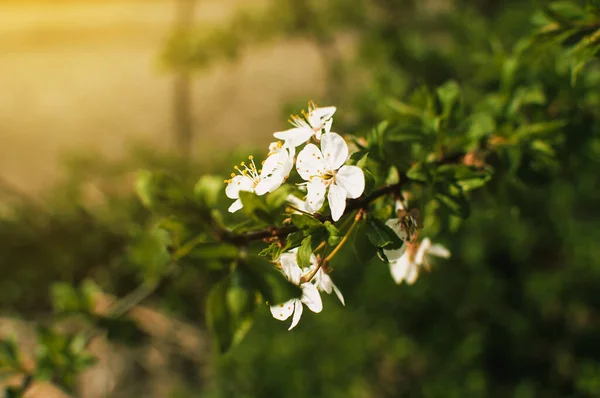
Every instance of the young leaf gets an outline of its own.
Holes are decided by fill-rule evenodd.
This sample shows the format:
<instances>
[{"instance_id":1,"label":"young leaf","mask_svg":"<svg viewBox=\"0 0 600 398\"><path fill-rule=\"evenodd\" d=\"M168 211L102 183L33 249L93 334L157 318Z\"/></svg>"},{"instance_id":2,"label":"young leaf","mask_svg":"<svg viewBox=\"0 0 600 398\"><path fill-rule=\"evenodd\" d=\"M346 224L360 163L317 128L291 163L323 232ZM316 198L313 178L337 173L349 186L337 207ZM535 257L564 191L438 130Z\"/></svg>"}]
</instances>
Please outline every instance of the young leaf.
<instances>
[{"instance_id":1,"label":"young leaf","mask_svg":"<svg viewBox=\"0 0 600 398\"><path fill-rule=\"evenodd\" d=\"M257 195L252 192L240 191L239 196L243 204L243 211L246 215L259 221L262 221L268 224L272 223L274 220L270 213L268 205L266 203L266 199L262 196Z\"/></svg>"},{"instance_id":2,"label":"young leaf","mask_svg":"<svg viewBox=\"0 0 600 398\"><path fill-rule=\"evenodd\" d=\"M373 217L369 217L366 230L367 236L370 242L376 247L381 248L385 247L394 248L400 248L403 243L396 233L383 222L378 219Z\"/></svg>"},{"instance_id":3,"label":"young leaf","mask_svg":"<svg viewBox=\"0 0 600 398\"><path fill-rule=\"evenodd\" d=\"M341 233L335 225L328 221L327 220L324 224L327 232L328 234L327 243L331 246L333 246L339 243L339 242L342 238L342 234Z\"/></svg>"},{"instance_id":4,"label":"young leaf","mask_svg":"<svg viewBox=\"0 0 600 398\"><path fill-rule=\"evenodd\" d=\"M223 181L219 177L210 175L204 175L199 179L194 188L194 195L204 206L209 207L215 207L218 203L220 194L223 192Z\"/></svg>"},{"instance_id":5,"label":"young leaf","mask_svg":"<svg viewBox=\"0 0 600 398\"><path fill-rule=\"evenodd\" d=\"M312 249L312 245L311 241L312 239L311 235L310 235L303 239L302 243L297 253L297 258L298 264L301 268L305 268L310 266L310 258L313 252Z\"/></svg>"},{"instance_id":6,"label":"young leaf","mask_svg":"<svg viewBox=\"0 0 600 398\"><path fill-rule=\"evenodd\" d=\"M292 223L297 227L301 229L307 229L315 227L322 227L323 224L313 216L305 214L292 214L291 217Z\"/></svg>"}]
</instances>

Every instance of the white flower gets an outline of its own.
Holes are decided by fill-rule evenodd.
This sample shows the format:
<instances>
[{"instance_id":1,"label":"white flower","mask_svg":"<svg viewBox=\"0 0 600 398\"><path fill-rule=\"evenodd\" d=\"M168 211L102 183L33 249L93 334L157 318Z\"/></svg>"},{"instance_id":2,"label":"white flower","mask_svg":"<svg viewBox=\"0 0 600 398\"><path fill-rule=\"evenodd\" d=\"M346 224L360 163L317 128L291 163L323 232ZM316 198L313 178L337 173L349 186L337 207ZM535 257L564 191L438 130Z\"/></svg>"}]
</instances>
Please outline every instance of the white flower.
<instances>
[{"instance_id":1,"label":"white flower","mask_svg":"<svg viewBox=\"0 0 600 398\"><path fill-rule=\"evenodd\" d=\"M393 250L384 250L384 253L388 259L389 263L390 271L395 282L398 284L405 280L409 284L413 284L416 280L421 267L429 268L428 256L435 256L443 258L450 258L450 251L442 245L436 244L432 244L429 238L425 238L419 245L418 241L414 243L406 242L401 249Z\"/></svg>"},{"instance_id":2,"label":"white flower","mask_svg":"<svg viewBox=\"0 0 600 398\"><path fill-rule=\"evenodd\" d=\"M288 330L290 330L297 325L301 317L303 310L303 304L307 306L312 312L320 313L323 307L320 295L316 286L310 282L300 283L302 278L302 270L297 263L295 250L289 252L282 254L278 260L281 265L284 273L288 280L293 283L300 286L302 290L302 295L300 299L295 298L278 305L270 306L270 310L274 318L283 321L287 320L293 313L292 322Z\"/></svg>"},{"instance_id":3,"label":"white flower","mask_svg":"<svg viewBox=\"0 0 600 398\"><path fill-rule=\"evenodd\" d=\"M319 141L322 134L330 132L333 120L332 118L337 108L332 106L320 108L316 107L314 103L310 102L308 113L304 113L304 118L297 115L291 117L290 122L294 127L288 130L274 133L275 138L285 141L285 146L292 150L296 147L308 141L314 135Z\"/></svg>"},{"instance_id":4,"label":"white flower","mask_svg":"<svg viewBox=\"0 0 600 398\"><path fill-rule=\"evenodd\" d=\"M344 307L345 305L345 301L343 296L341 292L338 288L333 282L330 276L326 273L325 273L321 267L316 273L312 281L316 284L315 285L319 291L323 291L330 295L333 291L336 295ZM311 263L310 272L314 271L314 269L318 266L316 262L316 257L313 262L314 254L311 258Z\"/></svg>"},{"instance_id":5,"label":"white flower","mask_svg":"<svg viewBox=\"0 0 600 398\"><path fill-rule=\"evenodd\" d=\"M346 205L346 198L357 198L363 193L365 186L364 172L358 166L344 166L349 153L347 144L341 136L335 133L327 133L322 136L321 143L321 151L315 144L307 144L299 154L297 159L296 166L298 173L304 180L308 181L307 186L308 191L306 200L308 208L314 213L320 209L324 202L326 192L333 221L337 221L343 215Z\"/></svg>"},{"instance_id":6,"label":"white flower","mask_svg":"<svg viewBox=\"0 0 600 398\"><path fill-rule=\"evenodd\" d=\"M294 213L299 214L303 212L307 213L311 212L307 205L306 201L304 201L294 195L290 194L286 197L286 201L292 205L297 210L293 210L292 213Z\"/></svg>"},{"instance_id":7,"label":"white flower","mask_svg":"<svg viewBox=\"0 0 600 398\"><path fill-rule=\"evenodd\" d=\"M288 177L293 166L293 158L287 150L281 146L281 143L274 143L270 145L270 154L264 162L261 170L257 170L252 155L249 158L251 162L249 166L243 162L241 163L242 169L237 166L234 167L239 173L239 175L232 174L230 180L227 180L226 195L230 198L235 200L228 210L232 213L242 208L243 204L239 198L239 192L244 191L253 192L258 195L263 195L268 192L272 192L281 186Z\"/></svg>"},{"instance_id":8,"label":"white flower","mask_svg":"<svg viewBox=\"0 0 600 398\"><path fill-rule=\"evenodd\" d=\"M419 219L419 215L420 213L418 209L412 209L408 213L399 200L396 205L398 218L392 218L386 221L386 225L392 229L397 234L401 240L411 242L416 238L418 230L421 226Z\"/></svg>"}]
</instances>

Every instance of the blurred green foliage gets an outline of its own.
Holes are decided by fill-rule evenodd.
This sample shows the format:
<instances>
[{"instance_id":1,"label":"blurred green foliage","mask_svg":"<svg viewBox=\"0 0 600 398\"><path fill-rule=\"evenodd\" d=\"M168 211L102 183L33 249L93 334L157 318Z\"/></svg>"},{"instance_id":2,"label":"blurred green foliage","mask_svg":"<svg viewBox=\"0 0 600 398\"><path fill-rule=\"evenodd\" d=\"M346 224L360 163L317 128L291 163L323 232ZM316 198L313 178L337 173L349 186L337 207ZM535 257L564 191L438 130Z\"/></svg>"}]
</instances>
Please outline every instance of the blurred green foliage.
<instances>
[{"instance_id":1,"label":"blurred green foliage","mask_svg":"<svg viewBox=\"0 0 600 398\"><path fill-rule=\"evenodd\" d=\"M359 227L335 260L333 277L347 299L345 308L326 296L323 314L306 314L293 333L272 319L267 307L257 297L288 297L290 287L256 265L255 251L270 255L279 248L256 243L231 274L238 257L235 246L210 240L208 232L239 220L234 232L242 233L254 226L281 222L277 195L244 197L245 216L227 215L221 178L231 161L224 159L197 182L205 165L152 160L146 167L157 171L138 178L138 195L155 214L151 217L129 192L119 195L108 192L99 206L88 207L82 195L87 183L100 175L119 175L110 165L77 166L72 180L51 196L15 203L0 221L1 268L0 303L10 312L28 318L49 308L47 283L61 280L53 289L55 311L66 312L87 307L82 280L92 278L102 290L123 296L140 283L156 287L153 304L204 329L206 323L217 331L216 345L222 349L239 342L227 355L211 362L211 380L203 380L199 372L192 372L178 396L229 397L600 397L600 295L600 229L600 174L600 66L596 58L600 43L600 4L592 0L549 2L338 0L316 1L275 1L266 13L239 14L228 27L172 37L164 53L167 63L197 68L226 57L234 58L243 48L284 37L302 36L314 41L328 62L329 76L327 99L337 106L336 130L356 133L359 152L352 159L366 166L376 187L399 179L384 166L392 166L420 184L411 185L411 194L422 211L426 234L440 240L453 252L450 260L438 263L413 286L396 286L376 250L395 240L375 218ZM310 217L295 217L290 221L301 230L288 241L311 248L313 232L337 244L340 230ZM53 371L60 373L87 363L76 337L54 338L59 354L49 349L40 364L49 364L60 354L69 360ZM348 59L335 51L338 35L351 33L357 53ZM16 348L6 341L0 358L0 367L19 364ZM470 155L472 164L439 165L439 158ZM390 203L378 203L372 213L378 216L389 213ZM471 167L485 157L486 168ZM257 315L250 329L249 314ZM210 310L205 323L204 302Z\"/></svg>"}]
</instances>

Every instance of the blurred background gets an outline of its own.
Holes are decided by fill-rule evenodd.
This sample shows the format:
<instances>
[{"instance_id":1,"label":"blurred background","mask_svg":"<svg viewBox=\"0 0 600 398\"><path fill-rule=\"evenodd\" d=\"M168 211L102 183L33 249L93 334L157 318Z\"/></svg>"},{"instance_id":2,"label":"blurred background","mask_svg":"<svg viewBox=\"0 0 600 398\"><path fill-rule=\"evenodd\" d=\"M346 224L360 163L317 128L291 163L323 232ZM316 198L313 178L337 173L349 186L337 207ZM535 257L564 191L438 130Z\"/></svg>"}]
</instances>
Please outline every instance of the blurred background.
<instances>
[{"instance_id":1,"label":"blurred background","mask_svg":"<svg viewBox=\"0 0 600 398\"><path fill-rule=\"evenodd\" d=\"M512 168L496 159L497 179L475 195L472 216L460 225L432 227L433 235L454 253L450 260L438 263L413 286L395 286L385 264L346 248L332 276L347 298L344 308L333 297L324 297L325 310L319 316L306 312L299 326L291 333L263 307L246 339L223 358L215 355L204 322L204 302L216 270L192 258L181 261L179 273L130 314L138 329L133 345L98 337L89 348L100 360L74 382L74 396L96 397L596 397L600 396L600 251L598 171L600 156L598 111L599 67L594 64L572 88L568 71L560 66L561 50L553 47L538 62L522 61L512 84L503 80L520 38L533 31L541 2L518 0L175 0L0 0L0 337L16 335L23 350L32 358L36 350L34 324L48 322L52 310L51 287L55 281L77 286L91 279L108 294L98 295L95 304L101 313L116 296L124 296L152 273L153 258L144 229L150 218L133 194L133 175L141 168L167 170L190 186L204 173L227 177L232 166L251 153L262 155L274 132L287 128L287 116L305 107L308 100L338 107L333 130L362 135L382 120L398 120L388 99L409 97L420 86L433 88L453 78L463 87L467 104L502 95L513 100L515 118L552 108L557 116L571 118L561 151L541 160L520 152ZM48 385L34 385L28 396L50 397L67 395Z\"/></svg>"}]
</instances>

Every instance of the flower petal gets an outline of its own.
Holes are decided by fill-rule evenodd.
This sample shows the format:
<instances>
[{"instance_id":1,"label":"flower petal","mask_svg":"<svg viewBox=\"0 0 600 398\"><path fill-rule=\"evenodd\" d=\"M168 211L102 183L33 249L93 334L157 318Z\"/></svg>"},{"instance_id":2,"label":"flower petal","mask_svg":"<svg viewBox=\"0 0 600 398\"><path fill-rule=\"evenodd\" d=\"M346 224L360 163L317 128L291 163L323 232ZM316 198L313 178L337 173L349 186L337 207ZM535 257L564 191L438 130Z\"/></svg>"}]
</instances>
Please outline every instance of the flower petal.
<instances>
[{"instance_id":1,"label":"flower petal","mask_svg":"<svg viewBox=\"0 0 600 398\"><path fill-rule=\"evenodd\" d=\"M402 241L406 240L407 236L406 231L402 229L402 227L401 220L397 218L392 218L388 220L387 220L385 224L393 230L398 236Z\"/></svg>"},{"instance_id":2,"label":"flower petal","mask_svg":"<svg viewBox=\"0 0 600 398\"><path fill-rule=\"evenodd\" d=\"M415 263L419 265L422 265L424 261L424 256L431 246L431 241L429 238L425 238L421 242L415 255Z\"/></svg>"},{"instance_id":3,"label":"flower petal","mask_svg":"<svg viewBox=\"0 0 600 398\"><path fill-rule=\"evenodd\" d=\"M294 312L293 319L292 317L292 322L288 330L288 331L294 328L298 323L301 317L303 311L303 307L301 301L297 299L295 299Z\"/></svg>"},{"instance_id":4,"label":"flower petal","mask_svg":"<svg viewBox=\"0 0 600 398\"><path fill-rule=\"evenodd\" d=\"M273 192L283 184L284 180L284 176L275 175L271 175L273 176L266 177L260 180L255 189L255 193L260 196L265 194L268 192Z\"/></svg>"},{"instance_id":5,"label":"flower petal","mask_svg":"<svg viewBox=\"0 0 600 398\"><path fill-rule=\"evenodd\" d=\"M301 285L302 289L302 296L300 300L303 303L313 312L317 313L321 312L323 307L321 298L317 288L311 283L308 282Z\"/></svg>"},{"instance_id":6,"label":"flower petal","mask_svg":"<svg viewBox=\"0 0 600 398\"><path fill-rule=\"evenodd\" d=\"M318 178L313 178L307 185L308 190L306 200L306 205L310 212L317 212L323 205L325 198L326 186L322 179Z\"/></svg>"},{"instance_id":7,"label":"flower petal","mask_svg":"<svg viewBox=\"0 0 600 398\"><path fill-rule=\"evenodd\" d=\"M341 292L336 285L332 283L333 289L336 295L342 304L343 305L345 306L345 301L343 296Z\"/></svg>"},{"instance_id":8,"label":"flower petal","mask_svg":"<svg viewBox=\"0 0 600 398\"><path fill-rule=\"evenodd\" d=\"M391 274L396 284L400 284L406 277L409 271L409 267L411 267L411 263L410 258L408 253L405 254L396 260L390 261L389 265Z\"/></svg>"},{"instance_id":9,"label":"flower petal","mask_svg":"<svg viewBox=\"0 0 600 398\"><path fill-rule=\"evenodd\" d=\"M332 290L333 283L329 275L324 272L322 268L320 268L315 275L316 285L317 289L323 291L324 291L328 294L331 294Z\"/></svg>"},{"instance_id":10,"label":"flower petal","mask_svg":"<svg viewBox=\"0 0 600 398\"><path fill-rule=\"evenodd\" d=\"M309 123L313 128L317 128L321 126L328 121L332 121L332 118L336 111L336 107L332 106L326 107L316 108L309 112L308 119Z\"/></svg>"},{"instance_id":11,"label":"flower petal","mask_svg":"<svg viewBox=\"0 0 600 398\"><path fill-rule=\"evenodd\" d=\"M395 249L391 250L383 249L385 255L389 262L395 261L397 260L405 254L407 247L405 243L400 249Z\"/></svg>"},{"instance_id":12,"label":"flower petal","mask_svg":"<svg viewBox=\"0 0 600 398\"><path fill-rule=\"evenodd\" d=\"M239 210L244 207L243 206L242 201L239 199L238 199L232 203L228 209L229 213L233 213Z\"/></svg>"},{"instance_id":13,"label":"flower petal","mask_svg":"<svg viewBox=\"0 0 600 398\"><path fill-rule=\"evenodd\" d=\"M434 244L430 246L430 247L425 254L432 255L443 258L449 258L451 255L450 251L445 247L439 244Z\"/></svg>"},{"instance_id":14,"label":"flower petal","mask_svg":"<svg viewBox=\"0 0 600 398\"><path fill-rule=\"evenodd\" d=\"M291 194L289 194L286 198L287 202L288 202L293 206L298 209L302 211L309 212L311 211L308 207L307 203L299 198Z\"/></svg>"},{"instance_id":15,"label":"flower petal","mask_svg":"<svg viewBox=\"0 0 600 398\"><path fill-rule=\"evenodd\" d=\"M294 311L295 302L299 302L299 299L291 299L282 304L270 306L270 310L273 317L279 320L283 321L287 319L291 316Z\"/></svg>"},{"instance_id":16,"label":"flower petal","mask_svg":"<svg viewBox=\"0 0 600 398\"><path fill-rule=\"evenodd\" d=\"M228 185L225 190L226 196L232 199L239 199L239 191L243 190L244 191L253 191L253 180L246 176L238 175L233 177Z\"/></svg>"},{"instance_id":17,"label":"flower petal","mask_svg":"<svg viewBox=\"0 0 600 398\"><path fill-rule=\"evenodd\" d=\"M411 263L408 268L405 276L405 280L407 284L412 285L417 279L419 271L419 267L416 263Z\"/></svg>"},{"instance_id":18,"label":"flower petal","mask_svg":"<svg viewBox=\"0 0 600 398\"><path fill-rule=\"evenodd\" d=\"M334 184L329 187L328 195L327 195L333 221L338 221L343 214L346 206L346 191L338 186Z\"/></svg>"},{"instance_id":19,"label":"flower petal","mask_svg":"<svg viewBox=\"0 0 600 398\"><path fill-rule=\"evenodd\" d=\"M355 166L344 166L339 169L336 175L335 180L337 185L344 189L347 193L347 197L354 199L359 197L363 194L365 187L365 181L364 172L359 167Z\"/></svg>"},{"instance_id":20,"label":"flower petal","mask_svg":"<svg viewBox=\"0 0 600 398\"><path fill-rule=\"evenodd\" d=\"M323 155L316 145L312 144L307 144L298 155L296 163L296 168L299 174L304 180L308 181L313 177L323 175L327 169L327 165L323 158Z\"/></svg>"},{"instance_id":21,"label":"flower petal","mask_svg":"<svg viewBox=\"0 0 600 398\"><path fill-rule=\"evenodd\" d=\"M325 159L332 170L338 170L346 161L349 153L347 144L339 134L335 133L326 133L321 138L321 146L322 152L325 157Z\"/></svg>"},{"instance_id":22,"label":"flower petal","mask_svg":"<svg viewBox=\"0 0 600 398\"><path fill-rule=\"evenodd\" d=\"M302 274L302 271L297 262L296 255L296 251L292 252L287 252L282 254L279 258L279 262L281 265L284 273L289 281L297 285L299 285Z\"/></svg>"},{"instance_id":23,"label":"flower petal","mask_svg":"<svg viewBox=\"0 0 600 398\"><path fill-rule=\"evenodd\" d=\"M285 131L277 132L273 134L275 138L285 141L286 144L291 147L296 147L304 143L310 139L315 132L307 125L300 127L296 127Z\"/></svg>"}]
</instances>

